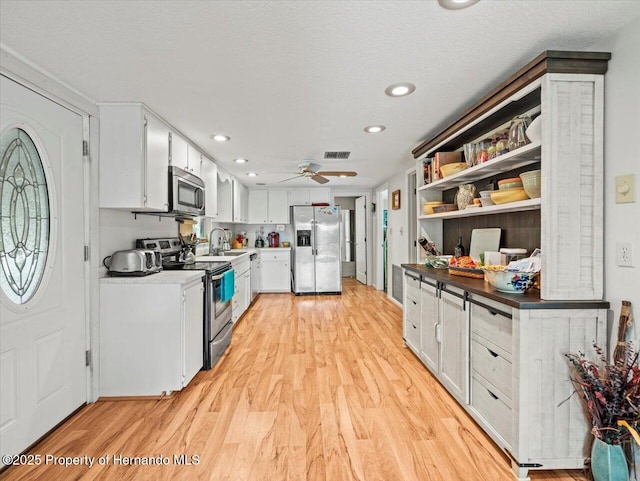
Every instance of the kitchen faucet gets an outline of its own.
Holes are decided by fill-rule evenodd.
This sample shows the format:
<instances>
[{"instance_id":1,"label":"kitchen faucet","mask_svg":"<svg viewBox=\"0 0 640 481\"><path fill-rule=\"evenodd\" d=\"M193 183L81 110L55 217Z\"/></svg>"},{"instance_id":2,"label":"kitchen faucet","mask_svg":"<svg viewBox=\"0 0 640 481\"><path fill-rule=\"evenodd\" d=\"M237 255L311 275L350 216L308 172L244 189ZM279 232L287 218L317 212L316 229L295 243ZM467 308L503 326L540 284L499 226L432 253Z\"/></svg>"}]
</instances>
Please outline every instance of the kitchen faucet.
<instances>
[{"instance_id":1,"label":"kitchen faucet","mask_svg":"<svg viewBox=\"0 0 640 481\"><path fill-rule=\"evenodd\" d=\"M214 227L210 232L209 237L209 255L216 255L220 252L221 248L221 242L223 238L226 238L226 233L224 229L218 227ZM213 248L213 233L216 231L221 231L223 236L219 236L217 240L217 247Z\"/></svg>"}]
</instances>

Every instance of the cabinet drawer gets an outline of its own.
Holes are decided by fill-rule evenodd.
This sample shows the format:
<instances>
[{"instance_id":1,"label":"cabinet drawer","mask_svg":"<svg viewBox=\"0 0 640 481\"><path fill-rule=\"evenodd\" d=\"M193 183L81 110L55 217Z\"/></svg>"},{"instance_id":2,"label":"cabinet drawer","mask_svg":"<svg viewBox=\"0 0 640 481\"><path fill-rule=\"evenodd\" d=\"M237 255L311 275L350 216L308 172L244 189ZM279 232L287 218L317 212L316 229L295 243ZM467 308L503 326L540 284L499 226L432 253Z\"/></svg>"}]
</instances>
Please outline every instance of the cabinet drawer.
<instances>
[{"instance_id":1,"label":"cabinet drawer","mask_svg":"<svg viewBox=\"0 0 640 481\"><path fill-rule=\"evenodd\" d=\"M290 250L280 251L275 251L266 249L260 251L260 256L261 260L265 261L290 261Z\"/></svg>"},{"instance_id":2,"label":"cabinet drawer","mask_svg":"<svg viewBox=\"0 0 640 481\"><path fill-rule=\"evenodd\" d=\"M477 372L506 396L504 401L510 408L512 395L512 366L511 362L501 355L475 340L472 341L471 363L473 371Z\"/></svg>"},{"instance_id":3,"label":"cabinet drawer","mask_svg":"<svg viewBox=\"0 0 640 481\"><path fill-rule=\"evenodd\" d=\"M413 276L409 275L405 275L406 280L407 284L407 290L409 290L412 288L418 290L420 289L420 279L418 278L414 278Z\"/></svg>"},{"instance_id":4,"label":"cabinet drawer","mask_svg":"<svg viewBox=\"0 0 640 481\"><path fill-rule=\"evenodd\" d=\"M419 302L407 296L406 305L405 307L406 311L406 316L407 320L411 320L412 323L417 324L420 319L420 307Z\"/></svg>"},{"instance_id":5,"label":"cabinet drawer","mask_svg":"<svg viewBox=\"0 0 640 481\"><path fill-rule=\"evenodd\" d=\"M501 394L496 390L488 386L486 381L480 376L474 373L472 380L471 404L475 409L498 434L509 444L511 444L512 416L512 410L500 397Z\"/></svg>"},{"instance_id":6,"label":"cabinet drawer","mask_svg":"<svg viewBox=\"0 0 640 481\"><path fill-rule=\"evenodd\" d=\"M506 306L502 309L491 310L473 303L470 304L471 314L471 327L472 333L477 334L489 341L510 354L512 353L512 319L497 312L500 311L510 314L511 310Z\"/></svg>"}]
</instances>

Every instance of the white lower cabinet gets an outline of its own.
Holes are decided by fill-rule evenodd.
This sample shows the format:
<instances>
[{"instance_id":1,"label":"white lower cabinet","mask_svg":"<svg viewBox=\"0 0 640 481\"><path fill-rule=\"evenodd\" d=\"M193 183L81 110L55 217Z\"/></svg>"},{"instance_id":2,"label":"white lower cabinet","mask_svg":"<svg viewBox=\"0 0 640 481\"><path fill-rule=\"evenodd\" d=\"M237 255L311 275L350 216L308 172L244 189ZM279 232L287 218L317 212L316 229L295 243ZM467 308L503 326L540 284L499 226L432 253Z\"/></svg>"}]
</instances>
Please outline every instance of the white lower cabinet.
<instances>
[{"instance_id":1,"label":"white lower cabinet","mask_svg":"<svg viewBox=\"0 0 640 481\"><path fill-rule=\"evenodd\" d=\"M419 355L420 349L420 340L421 336L420 329L421 325L420 321L421 311L420 278L407 273L405 276L405 304L403 323L403 337L408 347L417 355Z\"/></svg>"},{"instance_id":2,"label":"white lower cabinet","mask_svg":"<svg viewBox=\"0 0 640 481\"><path fill-rule=\"evenodd\" d=\"M440 347L440 331L439 286L425 281L421 282L421 317L420 321L421 327L420 357L424 364L437 376L439 371Z\"/></svg>"},{"instance_id":3,"label":"white lower cabinet","mask_svg":"<svg viewBox=\"0 0 640 481\"><path fill-rule=\"evenodd\" d=\"M202 279L198 278L185 283L154 283L162 273L149 276L148 280L101 279L100 288L100 397L135 396L158 396L184 388L203 366L203 323L204 289Z\"/></svg>"},{"instance_id":4,"label":"white lower cabinet","mask_svg":"<svg viewBox=\"0 0 640 481\"><path fill-rule=\"evenodd\" d=\"M592 344L606 345L606 303L587 301L582 305L573 301L552 305L547 301L522 297L524 307L517 307L501 302L452 286L424 274L417 282L418 272L405 270L403 334L406 343L415 353L416 331L420 334L419 358L502 450L509 454L516 478L525 481L530 469L581 469L592 436L579 399L574 395L565 353L582 351L590 358L596 358ZM416 330L414 322L417 310L420 317L420 327ZM419 287L420 300L414 304L416 283Z\"/></svg>"},{"instance_id":5,"label":"white lower cabinet","mask_svg":"<svg viewBox=\"0 0 640 481\"><path fill-rule=\"evenodd\" d=\"M262 266L261 273L261 285L260 292L291 292L290 275L290 258L291 254L289 249L280 249L276 250L268 249L261 249L260 257Z\"/></svg>"},{"instance_id":6,"label":"white lower cabinet","mask_svg":"<svg viewBox=\"0 0 640 481\"><path fill-rule=\"evenodd\" d=\"M468 403L469 363L469 323L463 291L449 286L445 286L446 291L441 289L440 302L440 334L441 338L440 357L440 376L441 380L452 394L461 402Z\"/></svg>"},{"instance_id":7,"label":"white lower cabinet","mask_svg":"<svg viewBox=\"0 0 640 481\"><path fill-rule=\"evenodd\" d=\"M247 259L237 264L233 264L233 268L235 273L235 291L232 300L232 321L235 323L242 316L249 306L251 297L250 268L250 261Z\"/></svg>"}]
</instances>

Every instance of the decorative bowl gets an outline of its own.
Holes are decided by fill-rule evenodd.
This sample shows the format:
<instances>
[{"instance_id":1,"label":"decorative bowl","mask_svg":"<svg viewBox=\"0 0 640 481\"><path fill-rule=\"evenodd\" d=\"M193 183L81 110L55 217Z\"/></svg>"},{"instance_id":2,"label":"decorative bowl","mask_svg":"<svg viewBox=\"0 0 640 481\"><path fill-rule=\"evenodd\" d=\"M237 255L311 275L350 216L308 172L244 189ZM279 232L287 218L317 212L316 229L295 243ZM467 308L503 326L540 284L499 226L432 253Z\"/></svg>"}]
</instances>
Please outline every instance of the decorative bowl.
<instances>
[{"instance_id":1,"label":"decorative bowl","mask_svg":"<svg viewBox=\"0 0 640 481\"><path fill-rule=\"evenodd\" d=\"M516 188L496 191L492 192L491 196L491 200L496 204L502 204L525 200L529 198L521 186L520 188Z\"/></svg>"},{"instance_id":2,"label":"decorative bowl","mask_svg":"<svg viewBox=\"0 0 640 481\"><path fill-rule=\"evenodd\" d=\"M524 272L518 271L496 270L488 270L484 269L484 276L488 283L497 289L498 291L508 293L523 293L534 285L537 273Z\"/></svg>"},{"instance_id":3,"label":"decorative bowl","mask_svg":"<svg viewBox=\"0 0 640 481\"><path fill-rule=\"evenodd\" d=\"M514 188L523 187L522 181L520 177L516 177L514 178L504 179L498 182L499 190L510 189Z\"/></svg>"},{"instance_id":4,"label":"decorative bowl","mask_svg":"<svg viewBox=\"0 0 640 481\"><path fill-rule=\"evenodd\" d=\"M535 171L530 171L520 174L525 192L531 198L539 198L541 195L541 170L533 170Z\"/></svg>"},{"instance_id":5,"label":"decorative bowl","mask_svg":"<svg viewBox=\"0 0 640 481\"><path fill-rule=\"evenodd\" d=\"M456 163L445 164L440 166L440 172L443 177L447 177L457 173L467 168L467 162L460 162Z\"/></svg>"},{"instance_id":6,"label":"decorative bowl","mask_svg":"<svg viewBox=\"0 0 640 481\"><path fill-rule=\"evenodd\" d=\"M423 214L425 215L429 215L434 213L433 207L438 205L442 205L444 201L427 201L429 202L424 202L423 207Z\"/></svg>"},{"instance_id":7,"label":"decorative bowl","mask_svg":"<svg viewBox=\"0 0 640 481\"><path fill-rule=\"evenodd\" d=\"M533 143L539 143L541 140L541 132L542 116L540 115L530 123L525 132L526 137Z\"/></svg>"}]
</instances>

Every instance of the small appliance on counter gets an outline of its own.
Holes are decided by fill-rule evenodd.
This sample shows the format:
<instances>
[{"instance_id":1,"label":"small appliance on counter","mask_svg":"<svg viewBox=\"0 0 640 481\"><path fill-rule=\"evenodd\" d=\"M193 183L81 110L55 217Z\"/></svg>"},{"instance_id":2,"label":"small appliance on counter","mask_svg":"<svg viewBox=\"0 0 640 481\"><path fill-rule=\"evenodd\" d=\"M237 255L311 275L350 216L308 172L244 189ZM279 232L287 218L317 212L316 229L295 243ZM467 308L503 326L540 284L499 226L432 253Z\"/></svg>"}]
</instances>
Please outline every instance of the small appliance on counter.
<instances>
[{"instance_id":1,"label":"small appliance on counter","mask_svg":"<svg viewBox=\"0 0 640 481\"><path fill-rule=\"evenodd\" d=\"M272 248L276 247L275 248L279 247L279 233L275 232L270 232L268 235L268 247Z\"/></svg>"},{"instance_id":2,"label":"small appliance on counter","mask_svg":"<svg viewBox=\"0 0 640 481\"><path fill-rule=\"evenodd\" d=\"M144 249L130 249L128 250L116 251L110 256L103 259L103 264L108 270L108 274L112 276L144 276L156 273L162 270L162 263L160 255L152 250Z\"/></svg>"}]
</instances>

